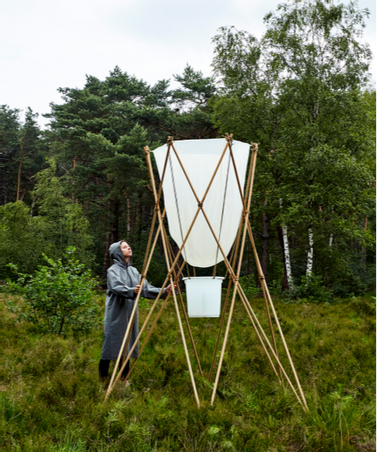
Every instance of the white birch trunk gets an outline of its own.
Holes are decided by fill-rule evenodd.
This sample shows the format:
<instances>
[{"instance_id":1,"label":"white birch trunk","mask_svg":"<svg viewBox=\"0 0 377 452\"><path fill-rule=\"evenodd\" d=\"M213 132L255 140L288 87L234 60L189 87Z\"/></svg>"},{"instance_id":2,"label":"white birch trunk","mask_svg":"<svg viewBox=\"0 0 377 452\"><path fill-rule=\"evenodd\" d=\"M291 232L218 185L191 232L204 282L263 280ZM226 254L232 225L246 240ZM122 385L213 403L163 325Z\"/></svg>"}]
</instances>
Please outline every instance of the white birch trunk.
<instances>
[{"instance_id":1,"label":"white birch trunk","mask_svg":"<svg viewBox=\"0 0 377 452\"><path fill-rule=\"evenodd\" d=\"M314 241L313 238L313 233L312 228L308 228L309 250L308 248L307 259L307 266L306 275L308 279L312 276L313 260L314 255L313 248Z\"/></svg>"},{"instance_id":2,"label":"white birch trunk","mask_svg":"<svg viewBox=\"0 0 377 452\"><path fill-rule=\"evenodd\" d=\"M286 270L287 274L287 279L289 291L294 289L294 285L291 268L290 257L290 256L287 227L286 225L282 225L283 240L284 248L284 257ZM280 207L282 210L282 200L280 197L279 202Z\"/></svg>"},{"instance_id":3,"label":"white birch trunk","mask_svg":"<svg viewBox=\"0 0 377 452\"><path fill-rule=\"evenodd\" d=\"M333 235L331 232L329 240L329 244L330 252L332 252L333 239Z\"/></svg>"}]
</instances>

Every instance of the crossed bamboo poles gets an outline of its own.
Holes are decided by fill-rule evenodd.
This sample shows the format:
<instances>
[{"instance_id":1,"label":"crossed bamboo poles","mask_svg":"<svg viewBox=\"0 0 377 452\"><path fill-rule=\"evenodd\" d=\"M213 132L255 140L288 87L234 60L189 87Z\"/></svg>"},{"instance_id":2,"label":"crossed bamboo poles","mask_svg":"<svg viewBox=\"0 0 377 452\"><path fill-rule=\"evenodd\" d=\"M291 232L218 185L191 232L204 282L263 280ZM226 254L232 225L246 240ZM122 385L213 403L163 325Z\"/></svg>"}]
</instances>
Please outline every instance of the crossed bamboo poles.
<instances>
[{"instance_id":1,"label":"crossed bamboo poles","mask_svg":"<svg viewBox=\"0 0 377 452\"><path fill-rule=\"evenodd\" d=\"M234 285L233 293L221 351L211 398L211 406L214 403L235 304L236 295L238 294L270 364L281 385L285 379L303 409L308 412L307 403L284 336L263 272L256 249L254 240L249 221L249 213L254 179L258 145L253 145L244 198L232 150L232 135L226 134L226 143L216 168L202 199L198 197L181 160L175 148L173 138L168 136L168 147L160 185L157 193L150 156L150 151L148 147L144 148L148 168L155 200L155 209L141 276L140 284L143 285L159 235L161 235L168 274L135 341L123 363L116 378L115 377L121 357L127 349L141 291L137 295L131 316L106 395L106 401L122 373L142 335L157 304L161 297L168 282L172 285L178 280L186 263L185 260L176 272L176 267L190 233L201 211L221 252L229 275L229 282L214 353L209 376L210 381L213 372L229 299L230 289ZM229 148L231 158L243 206L243 211L234 247L229 262L206 214L203 205L226 152ZM161 212L159 204L168 161L172 149L188 183L198 203L198 208L179 250L175 257L169 245L165 228L163 222L166 211ZM249 236L255 259L265 304L272 341L272 345L265 333L239 282L242 261L247 234ZM283 344L298 390L297 392L281 363L277 349L270 308ZM194 394L198 408L200 404L183 329L176 293L172 290L176 312ZM203 375L180 289L178 295L200 375ZM142 353L171 295L169 294L163 302L138 355ZM159 225L153 243L152 241L156 218ZM126 377L130 375L137 361L135 360ZM235 266L238 255L238 261L237 270ZM276 369L274 359L278 369Z\"/></svg>"}]
</instances>

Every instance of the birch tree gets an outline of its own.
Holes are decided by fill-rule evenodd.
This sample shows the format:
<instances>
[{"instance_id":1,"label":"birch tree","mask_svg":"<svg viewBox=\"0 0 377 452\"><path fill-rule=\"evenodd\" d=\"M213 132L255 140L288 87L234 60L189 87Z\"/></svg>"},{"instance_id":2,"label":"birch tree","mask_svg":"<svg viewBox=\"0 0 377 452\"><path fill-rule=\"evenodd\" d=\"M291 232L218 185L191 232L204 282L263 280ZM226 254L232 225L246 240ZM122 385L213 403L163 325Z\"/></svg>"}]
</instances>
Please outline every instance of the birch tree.
<instances>
[{"instance_id":1,"label":"birch tree","mask_svg":"<svg viewBox=\"0 0 377 452\"><path fill-rule=\"evenodd\" d=\"M368 10L359 10L356 2L335 5L317 1L313 3L284 3L265 16L266 31L260 40L245 31L239 31L231 27L223 27L214 38L215 49L214 68L223 88L216 98L214 107L216 123L222 132L232 131L238 138L259 143L258 167L255 192L262 191L261 199L268 199L268 207L275 210L274 221L286 228L296 237L302 249L293 262L293 275L297 278L306 275L310 277L314 272L325 272L316 263L317 247L330 247L316 240L326 228L327 238L331 237L331 249L337 237L352 237L359 241L363 235L360 219L369 208L373 198L372 190L373 176L368 161L374 148L371 129L364 125L370 120L365 107L364 93L369 79L368 69L371 53L367 44L362 43L362 31L369 14ZM284 260L286 266L287 259L284 245Z\"/></svg>"}]
</instances>

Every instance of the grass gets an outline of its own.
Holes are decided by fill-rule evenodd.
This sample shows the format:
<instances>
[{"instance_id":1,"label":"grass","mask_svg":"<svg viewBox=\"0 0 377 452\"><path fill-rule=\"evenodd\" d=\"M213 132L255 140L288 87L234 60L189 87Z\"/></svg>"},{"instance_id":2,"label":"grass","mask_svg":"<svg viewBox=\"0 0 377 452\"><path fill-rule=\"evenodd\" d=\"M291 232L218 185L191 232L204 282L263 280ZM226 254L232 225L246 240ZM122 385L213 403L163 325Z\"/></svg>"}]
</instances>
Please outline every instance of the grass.
<instances>
[{"instance_id":1,"label":"grass","mask_svg":"<svg viewBox=\"0 0 377 452\"><path fill-rule=\"evenodd\" d=\"M219 323L219 319L189 319L205 376L200 378L190 349L201 406L199 410L195 402L173 304L169 303L131 377L131 386L117 385L108 401L104 402L105 393L98 380L98 365L102 342L102 329L96 330L87 335L61 337L39 334L35 327L17 324L4 306L8 295L0 293L2 308L2 342L4 351L2 361L2 442L4 451L65 451L73 452L96 451L325 451L375 451L375 329L374 306L371 298L352 299L331 304L287 304L277 301L276 307L310 410L305 414L289 390L279 386L240 302L236 306L215 405L210 406L212 384L207 380ZM252 303L261 322L265 325L264 301L256 298ZM140 309L140 325L148 312L149 300ZM104 295L100 294L95 301L104 306Z\"/></svg>"}]
</instances>

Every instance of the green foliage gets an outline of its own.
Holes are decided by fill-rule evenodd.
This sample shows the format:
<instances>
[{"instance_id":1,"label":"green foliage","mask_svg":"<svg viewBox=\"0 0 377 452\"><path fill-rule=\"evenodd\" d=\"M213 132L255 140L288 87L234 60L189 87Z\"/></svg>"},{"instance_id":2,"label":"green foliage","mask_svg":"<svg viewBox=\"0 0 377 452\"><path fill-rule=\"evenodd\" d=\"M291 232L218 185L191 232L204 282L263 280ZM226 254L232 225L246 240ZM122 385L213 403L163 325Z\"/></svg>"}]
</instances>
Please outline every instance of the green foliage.
<instances>
[{"instance_id":1,"label":"green foliage","mask_svg":"<svg viewBox=\"0 0 377 452\"><path fill-rule=\"evenodd\" d=\"M44 166L44 157L46 150L46 145L42 139L42 133L37 123L38 113L34 113L29 107L25 113L25 121L22 123L19 117L20 110L16 109L11 109L6 105L0 105L0 155L2 165L0 171L2 172L0 204L3 204L16 201L17 199L31 203L32 199L30 193L33 186L32 176ZM20 185L18 191L18 178L20 175Z\"/></svg>"},{"instance_id":2,"label":"green foliage","mask_svg":"<svg viewBox=\"0 0 377 452\"><path fill-rule=\"evenodd\" d=\"M214 406L210 405L212 383L207 380L220 319L189 319L204 375L200 378L190 345L189 350L201 405L199 410L195 402L173 303L168 303L130 378L131 385L127 387L119 382L108 400L104 402L106 388L101 386L98 376L98 362L101 352L102 332L96 328L84 335L69 335L65 337L50 335L41 336L25 324L13 324L11 316L5 309L1 317L4 348L4 365L0 370L3 383L3 447L6 452L16 450L32 452L59 451L179 451L200 452L233 450L240 451L337 451L373 450L375 444L375 316L364 308L372 304L369 298L362 297L358 300L344 300L330 305L309 303L297 304L275 303L284 333L308 403L309 413L304 412L288 389L279 385L241 304L237 298L217 394ZM269 331L263 300L255 297L252 303L259 320ZM289 368L281 342L277 339L279 355L285 368ZM103 308L105 296L101 294L93 299L93 303ZM142 307L139 311L140 322L144 321L150 309Z\"/></svg>"},{"instance_id":3,"label":"green foliage","mask_svg":"<svg viewBox=\"0 0 377 452\"><path fill-rule=\"evenodd\" d=\"M37 197L38 215L35 221L40 221L43 237L49 245L54 247L54 252L58 251L63 252L66 247L73 246L80 250L81 255L81 259L90 264L92 257L91 249L92 245L92 238L88 232L89 224L82 207L78 200L68 196L71 185L69 179L65 176L56 176L57 166L54 159L48 159L49 167L41 171L35 176L36 184L33 193Z\"/></svg>"},{"instance_id":4,"label":"green foliage","mask_svg":"<svg viewBox=\"0 0 377 452\"><path fill-rule=\"evenodd\" d=\"M322 277L312 274L310 277L304 276L301 279L301 285L295 285L294 290L287 295L291 298L298 300L301 302L313 302L317 303L321 302L330 303L334 301L334 297L332 291L328 289L324 286Z\"/></svg>"},{"instance_id":5,"label":"green foliage","mask_svg":"<svg viewBox=\"0 0 377 452\"><path fill-rule=\"evenodd\" d=\"M239 278L239 281L242 288L248 300L251 300L255 298L260 294L261 290L257 285L255 279L253 275L244 275ZM234 289L232 286L230 294L231 292L231 296L232 296Z\"/></svg>"},{"instance_id":6,"label":"green foliage","mask_svg":"<svg viewBox=\"0 0 377 452\"><path fill-rule=\"evenodd\" d=\"M32 275L17 272L17 266L12 264L8 265L16 272L18 277L16 281L8 281L7 288L21 296L22 303L17 305L10 301L10 309L16 316L18 322L29 322L38 326L43 331L50 333L62 334L63 328L75 331L86 331L98 325L98 308L93 303L93 288L97 286L97 281L91 277L90 271L85 271L85 265L80 263L75 257L75 248L68 248L64 257L56 260L43 256L48 265L42 266Z\"/></svg>"},{"instance_id":7,"label":"green foliage","mask_svg":"<svg viewBox=\"0 0 377 452\"><path fill-rule=\"evenodd\" d=\"M0 206L0 279L13 276L7 267L8 263L15 263L21 272L32 273L43 260L42 253L50 257L63 253L68 246L73 246L80 250L80 257L89 267L92 263L93 257L91 249L93 243L88 231L89 223L79 202L66 196L67 187L65 178L56 176L56 163L50 159L50 167L39 172L35 177L36 181L34 195L37 199L38 215L33 216L32 211L36 210L35 205L31 208L21 201Z\"/></svg>"},{"instance_id":8,"label":"green foliage","mask_svg":"<svg viewBox=\"0 0 377 452\"><path fill-rule=\"evenodd\" d=\"M309 3L301 2L279 4L276 11L265 15L266 31L260 40L245 31L239 31L232 27L225 27L214 37L215 49L214 67L223 87L211 101L215 122L221 132L233 132L238 139L259 143L258 161L250 220L258 232L263 220L273 227L286 226L290 236L291 260L294 278L300 280L307 272L307 257L309 228L314 235L314 273L322 277L326 285L332 277L339 289L349 277L349 269L356 264L356 251L363 250L362 266L370 268L375 247L373 228L375 216L374 170L375 150L375 93L366 88L369 78L368 70L371 53L369 47L360 40L368 10L358 10L356 3L334 5L328 2L316 1ZM339 265L332 265L330 273L328 267L334 253ZM365 279L360 281L360 286L367 283ZM280 249L281 257L284 263L284 255ZM277 279L276 271L271 278Z\"/></svg>"},{"instance_id":9,"label":"green foliage","mask_svg":"<svg viewBox=\"0 0 377 452\"><path fill-rule=\"evenodd\" d=\"M85 215L89 221L91 234L95 239L95 247L97 270L105 278L109 260L105 245L125 238L142 254L146 246L145 237L149 231L154 203L143 148L147 145L152 149L165 142L169 134L179 138L197 138L211 135L214 131L208 101L215 91L213 80L188 67L182 76L174 76L183 87L173 91L169 91L169 82L163 79L151 87L143 81L130 76L116 67L104 81L89 75L82 89L61 88L63 104L52 104L50 130L45 134L51 153L56 158L58 172L69 176L70 194L85 206ZM162 250L155 259L154 268L160 266ZM150 278L156 281L160 279L160 275L154 271Z\"/></svg>"},{"instance_id":10,"label":"green foliage","mask_svg":"<svg viewBox=\"0 0 377 452\"><path fill-rule=\"evenodd\" d=\"M7 265L11 262L17 265L21 272L31 272L35 270L41 259L42 251L46 251L43 241L40 240L40 223L30 217L30 209L23 202L19 201L20 202L10 203L0 206L0 278L4 280L6 277L10 277L11 273Z\"/></svg>"}]
</instances>

